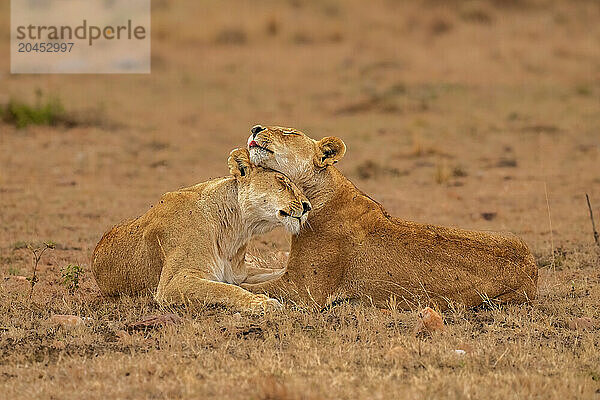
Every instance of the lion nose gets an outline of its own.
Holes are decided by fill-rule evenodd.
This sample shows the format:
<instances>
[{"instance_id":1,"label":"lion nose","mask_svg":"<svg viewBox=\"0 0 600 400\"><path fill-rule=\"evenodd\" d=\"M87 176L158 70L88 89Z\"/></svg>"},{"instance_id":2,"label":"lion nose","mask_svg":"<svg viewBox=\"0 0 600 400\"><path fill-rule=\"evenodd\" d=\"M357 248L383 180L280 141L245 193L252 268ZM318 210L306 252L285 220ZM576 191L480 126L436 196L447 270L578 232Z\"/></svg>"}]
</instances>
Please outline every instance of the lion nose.
<instances>
[{"instance_id":1,"label":"lion nose","mask_svg":"<svg viewBox=\"0 0 600 400\"><path fill-rule=\"evenodd\" d=\"M266 129L260 125L255 125L251 130L251 132L253 136L253 138L260 132Z\"/></svg>"},{"instance_id":2,"label":"lion nose","mask_svg":"<svg viewBox=\"0 0 600 400\"><path fill-rule=\"evenodd\" d=\"M303 210L302 215L303 215L310 211L312 208L309 202L302 202Z\"/></svg>"}]
</instances>

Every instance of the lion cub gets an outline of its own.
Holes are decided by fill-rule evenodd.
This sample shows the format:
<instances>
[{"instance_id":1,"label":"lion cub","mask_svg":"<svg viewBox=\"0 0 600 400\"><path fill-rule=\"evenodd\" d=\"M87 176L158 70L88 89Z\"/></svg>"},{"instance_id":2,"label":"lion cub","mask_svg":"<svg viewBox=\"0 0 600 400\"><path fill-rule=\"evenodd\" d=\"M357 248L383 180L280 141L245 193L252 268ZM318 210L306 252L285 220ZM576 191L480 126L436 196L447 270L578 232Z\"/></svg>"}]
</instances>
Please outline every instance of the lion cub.
<instances>
[{"instance_id":1,"label":"lion cub","mask_svg":"<svg viewBox=\"0 0 600 400\"><path fill-rule=\"evenodd\" d=\"M256 268L247 268L244 262L247 243L253 235L267 232L281 225L294 234L298 234L311 208L309 201L289 179L280 173L256 166L250 162L248 150L236 149L231 152L228 163L231 176L212 180L166 194L144 215L116 226L104 234L93 253L92 268L97 284L104 295L132 294L155 291L155 299L162 304L197 302L217 303L241 310L263 309L267 305L279 306L278 302L263 295L253 294L237 285L244 283L261 283L278 277L285 271Z\"/></svg>"}]
</instances>

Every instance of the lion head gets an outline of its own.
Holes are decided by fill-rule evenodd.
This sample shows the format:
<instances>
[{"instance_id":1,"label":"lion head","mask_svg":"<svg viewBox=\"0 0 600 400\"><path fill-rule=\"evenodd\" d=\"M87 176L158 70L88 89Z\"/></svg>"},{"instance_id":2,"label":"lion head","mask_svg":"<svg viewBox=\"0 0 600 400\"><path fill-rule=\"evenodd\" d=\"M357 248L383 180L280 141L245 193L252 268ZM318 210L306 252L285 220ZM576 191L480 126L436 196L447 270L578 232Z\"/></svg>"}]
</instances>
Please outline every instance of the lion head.
<instances>
[{"instance_id":1,"label":"lion head","mask_svg":"<svg viewBox=\"0 0 600 400\"><path fill-rule=\"evenodd\" d=\"M238 201L243 215L253 227L253 231L257 233L269 231L278 225L282 225L293 234L297 234L307 219L307 215L311 208L311 204L298 187L288 178L279 172L257 166L250 161L250 155L247 149L235 149L230 154L228 161L229 171L238 183Z\"/></svg>"},{"instance_id":2,"label":"lion head","mask_svg":"<svg viewBox=\"0 0 600 400\"><path fill-rule=\"evenodd\" d=\"M248 140L248 149L250 153L250 160L257 165L282 172L296 182L301 182L309 179L316 172L336 163L344 156L346 149L344 142L336 137L325 137L317 142L296 129L273 126L268 127L257 125L251 129L251 134Z\"/></svg>"}]
</instances>

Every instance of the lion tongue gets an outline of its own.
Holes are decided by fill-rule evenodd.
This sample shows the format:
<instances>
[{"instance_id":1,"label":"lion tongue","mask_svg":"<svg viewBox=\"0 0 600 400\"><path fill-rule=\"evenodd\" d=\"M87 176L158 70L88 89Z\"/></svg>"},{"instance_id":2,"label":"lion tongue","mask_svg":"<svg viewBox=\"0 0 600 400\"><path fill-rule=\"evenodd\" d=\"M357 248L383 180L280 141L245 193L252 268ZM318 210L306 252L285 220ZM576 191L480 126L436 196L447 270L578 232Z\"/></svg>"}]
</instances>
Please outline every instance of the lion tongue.
<instances>
[{"instance_id":1,"label":"lion tongue","mask_svg":"<svg viewBox=\"0 0 600 400\"><path fill-rule=\"evenodd\" d=\"M248 147L250 148L254 147L258 147L258 143L255 141L253 140L249 142Z\"/></svg>"}]
</instances>

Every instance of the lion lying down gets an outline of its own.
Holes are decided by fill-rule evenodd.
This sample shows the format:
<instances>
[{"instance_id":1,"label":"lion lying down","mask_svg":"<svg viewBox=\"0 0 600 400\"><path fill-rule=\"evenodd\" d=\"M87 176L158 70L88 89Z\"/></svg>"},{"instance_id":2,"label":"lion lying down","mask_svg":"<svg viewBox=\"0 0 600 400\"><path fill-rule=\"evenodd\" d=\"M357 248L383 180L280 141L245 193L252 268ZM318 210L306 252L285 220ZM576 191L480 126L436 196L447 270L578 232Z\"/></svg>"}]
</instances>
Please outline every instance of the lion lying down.
<instances>
[{"instance_id":1,"label":"lion lying down","mask_svg":"<svg viewBox=\"0 0 600 400\"><path fill-rule=\"evenodd\" d=\"M390 217L381 205L359 190L333 166L345 154L345 145L339 138L329 137L316 141L292 128L254 126L248 142L251 160L258 165L278 170L292 179L310 200L313 208L307 222L298 235L293 236L287 271L281 278L261 284L242 286L253 292L282 297L300 303L321 307L335 300L356 299L384 307L391 301L401 308L414 308L431 303L443 309L455 302L474 307L488 300L503 302L526 302L536 297L538 272L534 259L524 242L514 235L507 233L477 232L415 223Z\"/></svg>"},{"instance_id":2,"label":"lion lying down","mask_svg":"<svg viewBox=\"0 0 600 400\"><path fill-rule=\"evenodd\" d=\"M280 173L254 166L250 161L248 151L243 148L232 151L228 161L231 177L217 179L165 194L146 214L115 227L104 235L94 250L92 261L92 268L97 284L104 295L155 293L156 300L161 304L184 303L196 301L221 304L242 310L261 309L268 305L279 306L278 302L263 295L253 294L237 286L242 283L259 283L280 276L283 271L246 267L244 261L247 244L251 236L268 231L282 225L293 233L297 233L306 219L311 204L292 182Z\"/></svg>"}]
</instances>

